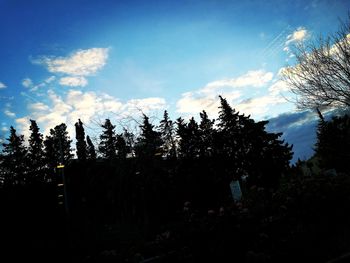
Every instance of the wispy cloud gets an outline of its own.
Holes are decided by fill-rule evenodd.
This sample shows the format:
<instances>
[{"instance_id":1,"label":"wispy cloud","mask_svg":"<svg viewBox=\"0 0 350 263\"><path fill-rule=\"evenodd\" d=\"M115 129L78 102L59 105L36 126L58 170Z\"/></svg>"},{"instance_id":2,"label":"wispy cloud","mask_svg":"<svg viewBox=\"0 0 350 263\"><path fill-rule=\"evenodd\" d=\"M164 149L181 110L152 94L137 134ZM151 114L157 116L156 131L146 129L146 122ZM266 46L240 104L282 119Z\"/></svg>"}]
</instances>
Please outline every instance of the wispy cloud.
<instances>
[{"instance_id":1,"label":"wispy cloud","mask_svg":"<svg viewBox=\"0 0 350 263\"><path fill-rule=\"evenodd\" d=\"M16 114L8 109L5 109L4 112L5 115L12 118L16 117Z\"/></svg>"},{"instance_id":2,"label":"wispy cloud","mask_svg":"<svg viewBox=\"0 0 350 263\"><path fill-rule=\"evenodd\" d=\"M22 85L27 88L29 88L33 86L33 83L31 79L30 78L26 78L22 80Z\"/></svg>"},{"instance_id":3,"label":"wispy cloud","mask_svg":"<svg viewBox=\"0 0 350 263\"><path fill-rule=\"evenodd\" d=\"M291 45L289 44L293 43L299 43L304 41L308 38L310 33L303 27L299 27L291 34L287 36L287 41L286 39L285 46Z\"/></svg>"},{"instance_id":4,"label":"wispy cloud","mask_svg":"<svg viewBox=\"0 0 350 263\"><path fill-rule=\"evenodd\" d=\"M66 77L60 78L59 83L60 85L67 86L76 87L80 86L83 87L87 85L88 83L88 82L85 77L84 77L78 76L80 77Z\"/></svg>"},{"instance_id":5,"label":"wispy cloud","mask_svg":"<svg viewBox=\"0 0 350 263\"><path fill-rule=\"evenodd\" d=\"M0 89L5 89L7 86L2 82L0 82Z\"/></svg>"}]
</instances>

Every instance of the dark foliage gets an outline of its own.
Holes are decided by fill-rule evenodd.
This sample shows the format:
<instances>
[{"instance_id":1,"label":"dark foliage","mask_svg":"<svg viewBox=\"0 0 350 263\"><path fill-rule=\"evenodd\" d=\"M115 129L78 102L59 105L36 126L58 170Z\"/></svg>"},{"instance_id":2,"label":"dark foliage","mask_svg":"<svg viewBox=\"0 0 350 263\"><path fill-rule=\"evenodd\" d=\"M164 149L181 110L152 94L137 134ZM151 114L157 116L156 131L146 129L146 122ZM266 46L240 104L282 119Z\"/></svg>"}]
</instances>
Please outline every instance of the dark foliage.
<instances>
[{"instance_id":1,"label":"dark foliage","mask_svg":"<svg viewBox=\"0 0 350 263\"><path fill-rule=\"evenodd\" d=\"M111 121L108 119L106 119L104 124L100 126L103 128L102 134L100 136L100 141L99 146L98 148L102 158L110 160L115 160L117 156L116 148L117 142L117 140L115 132L115 125L112 125Z\"/></svg>"},{"instance_id":2,"label":"dark foliage","mask_svg":"<svg viewBox=\"0 0 350 263\"><path fill-rule=\"evenodd\" d=\"M329 121L323 119L322 115L320 115L320 120L318 126L317 137L316 150L316 155L320 160L320 166L325 169L335 169L340 172L350 173L350 166L349 162L350 156L350 120L349 115L345 115L341 117L333 117L333 119Z\"/></svg>"},{"instance_id":3,"label":"dark foliage","mask_svg":"<svg viewBox=\"0 0 350 263\"><path fill-rule=\"evenodd\" d=\"M80 119L79 119L77 123L75 123L76 139L76 150L77 158L80 160L86 160L87 158L87 144L85 140L85 133L84 129L83 124Z\"/></svg>"},{"instance_id":4,"label":"dark foliage","mask_svg":"<svg viewBox=\"0 0 350 263\"><path fill-rule=\"evenodd\" d=\"M1 160L2 180L4 185L23 185L27 178L26 176L28 172L28 167L27 150L24 144L24 139L23 135L17 135L15 130L11 125L10 130L10 135L7 139L8 142L3 144L3 148L1 157L2 161Z\"/></svg>"},{"instance_id":5,"label":"dark foliage","mask_svg":"<svg viewBox=\"0 0 350 263\"><path fill-rule=\"evenodd\" d=\"M47 171L46 166L44 149L43 136L39 131L40 130L35 120L30 120L31 123L30 128L31 133L28 142L29 143L28 150L28 159L30 160L29 164L28 175L28 179L33 182L44 182L46 176L45 176Z\"/></svg>"},{"instance_id":6,"label":"dark foliage","mask_svg":"<svg viewBox=\"0 0 350 263\"><path fill-rule=\"evenodd\" d=\"M96 160L96 153L95 148L89 136L87 134L86 138L87 144L87 159L92 160Z\"/></svg>"}]
</instances>

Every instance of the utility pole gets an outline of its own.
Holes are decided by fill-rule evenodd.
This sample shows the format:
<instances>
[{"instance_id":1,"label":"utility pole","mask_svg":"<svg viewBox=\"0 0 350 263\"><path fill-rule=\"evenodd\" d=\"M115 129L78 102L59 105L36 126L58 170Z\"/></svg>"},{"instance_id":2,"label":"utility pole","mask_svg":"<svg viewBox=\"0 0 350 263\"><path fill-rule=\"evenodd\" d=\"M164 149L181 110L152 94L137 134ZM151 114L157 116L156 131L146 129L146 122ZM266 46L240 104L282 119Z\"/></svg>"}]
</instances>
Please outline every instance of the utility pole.
<instances>
[{"instance_id":1,"label":"utility pole","mask_svg":"<svg viewBox=\"0 0 350 263\"><path fill-rule=\"evenodd\" d=\"M58 197L59 201L59 205L63 205L64 203L65 214L66 212L67 217L69 217L69 209L67 191L67 184L64 172L64 166L65 168L64 161L64 157L63 153L62 140L61 134L64 134L62 129L61 132L58 137L59 141L60 161L61 162L57 165L56 169L58 169L58 182L57 187L59 187L59 192ZM62 191L62 187L63 189L63 194Z\"/></svg>"}]
</instances>

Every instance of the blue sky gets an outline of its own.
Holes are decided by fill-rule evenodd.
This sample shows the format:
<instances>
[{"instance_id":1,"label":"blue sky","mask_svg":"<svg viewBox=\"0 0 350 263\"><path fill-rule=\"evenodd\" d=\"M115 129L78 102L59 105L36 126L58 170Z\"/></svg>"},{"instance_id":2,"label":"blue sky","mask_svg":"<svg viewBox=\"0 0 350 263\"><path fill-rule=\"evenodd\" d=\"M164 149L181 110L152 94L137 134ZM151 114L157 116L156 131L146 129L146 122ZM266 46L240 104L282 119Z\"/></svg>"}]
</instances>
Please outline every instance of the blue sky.
<instances>
[{"instance_id":1,"label":"blue sky","mask_svg":"<svg viewBox=\"0 0 350 263\"><path fill-rule=\"evenodd\" d=\"M301 157L310 155L311 143L315 139L310 130L310 123L315 123L308 114L297 116L305 117L307 121L294 123L291 114L296 114L294 105L283 98L289 96L287 88L280 80L278 73L281 68L294 63L290 49L297 43L315 40L320 35L326 35L337 30L340 18L346 20L350 5L350 1L193 1L32 1L0 0L0 30L1 34L0 49L0 127L2 136L6 136L9 126L14 125L21 133L28 134L28 122L30 118L36 119L43 132L62 122L67 122L73 138L73 125L79 117L90 128L87 132L97 136L97 124L109 116L115 124L130 125L128 120L140 117L140 110L154 117L154 121L161 116L163 110L167 108L173 118L195 116L204 108L214 118L217 112L218 94L225 96L234 107L258 120L264 119L289 118L291 126L271 125L271 129L289 133L288 128L304 125L304 134L290 142L300 141L297 151Z\"/></svg>"}]
</instances>

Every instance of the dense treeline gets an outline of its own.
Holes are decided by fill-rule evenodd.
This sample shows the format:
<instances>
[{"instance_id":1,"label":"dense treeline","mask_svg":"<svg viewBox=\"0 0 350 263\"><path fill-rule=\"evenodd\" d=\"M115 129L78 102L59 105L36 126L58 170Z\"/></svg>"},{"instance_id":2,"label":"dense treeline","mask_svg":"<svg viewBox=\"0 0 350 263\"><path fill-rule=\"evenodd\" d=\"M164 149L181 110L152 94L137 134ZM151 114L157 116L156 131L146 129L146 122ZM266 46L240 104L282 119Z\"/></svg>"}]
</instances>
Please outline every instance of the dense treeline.
<instances>
[{"instance_id":1,"label":"dense treeline","mask_svg":"<svg viewBox=\"0 0 350 263\"><path fill-rule=\"evenodd\" d=\"M349 150L349 119L347 115L327 121L320 115L314 159L289 166L293 148L280 139L281 133L270 133L265 130L266 121L256 122L248 116L235 111L224 98L220 98L219 117L212 121L203 110L198 123L194 118L171 121L166 110L158 126L154 126L146 115L142 116L139 135L135 135L123 128L120 134L110 119L104 121L98 144L94 145L86 133L81 119L75 124L76 136L76 158L72 153L71 142L64 124L58 125L44 138L34 120L30 123L30 137L25 147L24 138L11 127L8 142L4 144L1 159L1 179L0 202L2 211L1 224L6 227L1 238L8 244L25 247L34 242L39 247L54 248L69 259L86 262L107 259L132 262L199 262L208 261L223 262L227 260L242 262L289 262L302 261L323 262L348 251L350 229L347 223L350 218L349 191L350 187L348 158ZM234 199L229 184L233 182L239 182L243 195L241 199ZM61 182L64 174L66 187L64 207L57 196L62 194L57 186Z\"/></svg>"},{"instance_id":2,"label":"dense treeline","mask_svg":"<svg viewBox=\"0 0 350 263\"><path fill-rule=\"evenodd\" d=\"M136 158L138 165L143 165L149 167L149 162L154 159L175 160L187 161L193 164L204 158L212 160L216 163L221 162L214 170L221 169L221 177L228 181L233 179L240 180L244 177L252 184L258 184L273 187L277 185L279 178L289 167L289 161L292 156L291 147L278 138L282 135L265 132L266 121L256 122L248 116L235 111L224 98L220 98L221 102L218 120L210 120L206 112L200 113L200 120L198 124L193 117L187 122L180 117L174 122L170 120L166 110L158 128L149 122L149 116L143 115L140 127L140 134L137 136L126 130L118 135L115 130L116 126L108 119L101 125L102 131L98 146L94 146L89 137L85 135L83 123L79 120L75 125L76 133L76 156L79 161L93 160L97 159L112 161ZM54 170L58 164L68 164L73 158L71 143L67 130L67 126L63 123L50 130L50 134L43 138L35 121L31 120L29 144L26 148L23 135L18 135L13 127L10 128L10 135L3 147L1 158L1 178L3 186L30 184L36 182L49 182L54 180Z\"/></svg>"}]
</instances>

